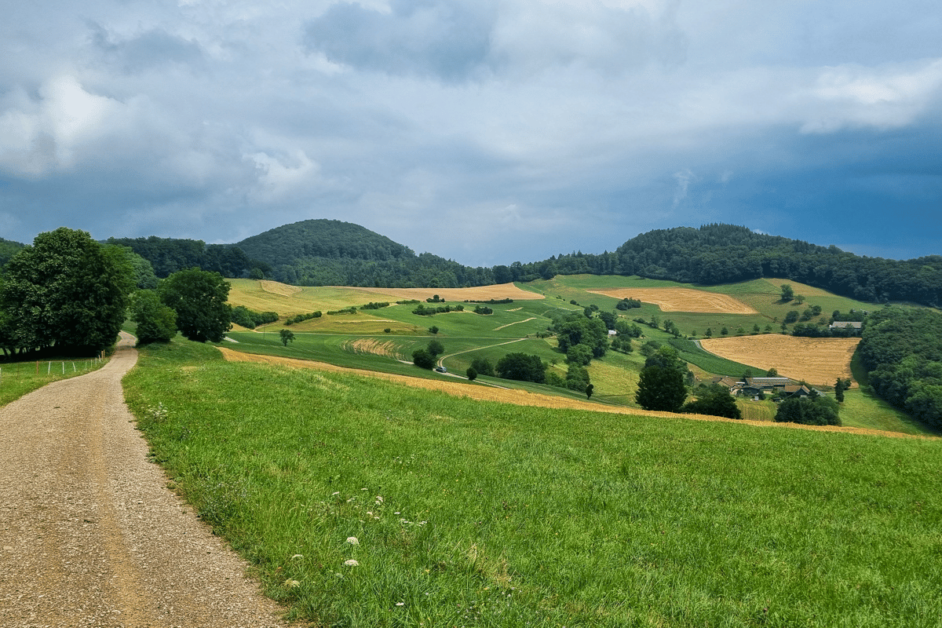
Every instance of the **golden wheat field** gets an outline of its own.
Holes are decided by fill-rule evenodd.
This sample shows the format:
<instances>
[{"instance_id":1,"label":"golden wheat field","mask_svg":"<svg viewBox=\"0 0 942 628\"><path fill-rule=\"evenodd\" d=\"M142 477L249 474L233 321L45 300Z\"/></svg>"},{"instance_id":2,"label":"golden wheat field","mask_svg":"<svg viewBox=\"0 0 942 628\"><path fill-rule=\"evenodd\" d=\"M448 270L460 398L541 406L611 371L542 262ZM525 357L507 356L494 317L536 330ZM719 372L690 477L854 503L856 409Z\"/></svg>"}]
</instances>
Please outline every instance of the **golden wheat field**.
<instances>
[{"instance_id":1,"label":"golden wheat field","mask_svg":"<svg viewBox=\"0 0 942 628\"><path fill-rule=\"evenodd\" d=\"M360 354L371 354L398 359L395 342L389 341L381 341L377 339L369 338L360 338L360 339L344 341L341 345L343 349Z\"/></svg>"},{"instance_id":2,"label":"golden wheat field","mask_svg":"<svg viewBox=\"0 0 942 628\"><path fill-rule=\"evenodd\" d=\"M400 300L406 300L411 299L424 300L437 295L446 301L463 301L467 300L484 301L493 299L536 300L546 299L543 295L536 293L522 290L512 283L465 288L358 288L352 287L347 289L388 295Z\"/></svg>"},{"instance_id":3,"label":"golden wheat field","mask_svg":"<svg viewBox=\"0 0 942 628\"><path fill-rule=\"evenodd\" d=\"M671 419L685 419L720 422L730 422L758 427L836 432L899 438L932 438L920 436L862 428L829 426L814 426L789 423L773 423L765 421L736 420L704 415L646 411L622 407L600 405L568 398L537 394L519 390L470 385L457 381L449 381L445 378L434 380L334 366L326 363L264 355L248 354L226 348L218 347L225 359L234 362L250 362L282 367L310 369L377 378L414 387L442 392L451 395L476 400L553 409L571 409Z\"/></svg>"},{"instance_id":4,"label":"golden wheat field","mask_svg":"<svg viewBox=\"0 0 942 628\"><path fill-rule=\"evenodd\" d=\"M620 299L630 298L657 305L665 312L672 311L702 313L757 314L756 310L745 303L727 295L686 288L614 288L616 289L588 290L590 292Z\"/></svg>"},{"instance_id":5,"label":"golden wheat field","mask_svg":"<svg viewBox=\"0 0 942 628\"><path fill-rule=\"evenodd\" d=\"M831 386L840 378L851 378L850 362L860 338L810 338L779 335L759 335L730 338L708 339L700 340L703 348L721 357L765 369L775 368L783 376L821 386Z\"/></svg>"}]
</instances>

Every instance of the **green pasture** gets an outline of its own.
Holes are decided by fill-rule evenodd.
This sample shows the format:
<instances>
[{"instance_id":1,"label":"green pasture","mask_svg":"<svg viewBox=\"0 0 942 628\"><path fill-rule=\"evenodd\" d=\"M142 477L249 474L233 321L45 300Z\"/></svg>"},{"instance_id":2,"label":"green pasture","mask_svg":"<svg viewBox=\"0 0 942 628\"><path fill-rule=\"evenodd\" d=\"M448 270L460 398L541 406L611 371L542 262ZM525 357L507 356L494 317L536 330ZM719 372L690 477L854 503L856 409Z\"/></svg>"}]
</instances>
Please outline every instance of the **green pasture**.
<instances>
[{"instance_id":1,"label":"green pasture","mask_svg":"<svg viewBox=\"0 0 942 628\"><path fill-rule=\"evenodd\" d=\"M64 358L60 357L18 362L0 362L0 406L3 406L49 383L81 375L98 369L107 361L94 358Z\"/></svg>"},{"instance_id":2,"label":"green pasture","mask_svg":"<svg viewBox=\"0 0 942 628\"><path fill-rule=\"evenodd\" d=\"M222 361L214 348L178 340L167 346L147 347L124 383L128 402L150 444L152 456L205 520L252 564L268 595L288 606L291 616L319 626L378 627L460 626L543 627L687 626L934 627L942 615L942 497L934 482L942 457L942 441L886 438L513 406L467 400L368 378Z\"/></svg>"}]
</instances>

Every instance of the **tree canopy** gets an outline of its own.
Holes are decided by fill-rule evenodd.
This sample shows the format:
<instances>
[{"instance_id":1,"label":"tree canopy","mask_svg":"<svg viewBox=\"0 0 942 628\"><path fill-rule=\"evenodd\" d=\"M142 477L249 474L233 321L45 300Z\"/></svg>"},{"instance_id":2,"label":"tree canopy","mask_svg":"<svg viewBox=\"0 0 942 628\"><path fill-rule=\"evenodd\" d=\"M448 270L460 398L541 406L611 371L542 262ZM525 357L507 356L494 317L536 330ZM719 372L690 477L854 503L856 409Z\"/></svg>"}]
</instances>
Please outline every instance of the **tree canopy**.
<instances>
[{"instance_id":1,"label":"tree canopy","mask_svg":"<svg viewBox=\"0 0 942 628\"><path fill-rule=\"evenodd\" d=\"M497 374L500 378L539 383L545 383L546 366L538 356L524 353L508 353L497 362L496 369Z\"/></svg>"},{"instance_id":2,"label":"tree canopy","mask_svg":"<svg viewBox=\"0 0 942 628\"><path fill-rule=\"evenodd\" d=\"M194 269L178 271L160 283L159 292L162 301L177 313L177 326L180 332L190 340L220 342L231 326L231 308L227 302L230 285L217 273Z\"/></svg>"},{"instance_id":3,"label":"tree canopy","mask_svg":"<svg viewBox=\"0 0 942 628\"><path fill-rule=\"evenodd\" d=\"M91 239L88 232L63 228L37 235L32 246L24 247L11 258L5 268L5 279L2 290L2 302L5 313L6 329L2 335L5 343L5 351L22 351L37 350L55 346L58 351L77 354L92 354L114 344L125 317L129 295L133 288L133 272L127 256L117 248L105 247Z\"/></svg>"}]
</instances>

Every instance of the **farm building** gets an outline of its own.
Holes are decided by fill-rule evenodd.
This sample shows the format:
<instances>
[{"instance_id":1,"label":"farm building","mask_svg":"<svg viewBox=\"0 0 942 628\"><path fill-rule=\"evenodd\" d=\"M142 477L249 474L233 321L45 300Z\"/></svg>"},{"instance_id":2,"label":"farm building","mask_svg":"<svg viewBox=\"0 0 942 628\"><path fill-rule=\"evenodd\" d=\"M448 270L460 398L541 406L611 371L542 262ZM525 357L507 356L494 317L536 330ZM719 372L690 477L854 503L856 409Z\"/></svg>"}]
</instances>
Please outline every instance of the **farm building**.
<instances>
[{"instance_id":1,"label":"farm building","mask_svg":"<svg viewBox=\"0 0 942 628\"><path fill-rule=\"evenodd\" d=\"M847 329L853 329L859 331L862 329L862 322L852 321L836 321L830 324L829 329L833 330L838 329L844 330Z\"/></svg>"}]
</instances>

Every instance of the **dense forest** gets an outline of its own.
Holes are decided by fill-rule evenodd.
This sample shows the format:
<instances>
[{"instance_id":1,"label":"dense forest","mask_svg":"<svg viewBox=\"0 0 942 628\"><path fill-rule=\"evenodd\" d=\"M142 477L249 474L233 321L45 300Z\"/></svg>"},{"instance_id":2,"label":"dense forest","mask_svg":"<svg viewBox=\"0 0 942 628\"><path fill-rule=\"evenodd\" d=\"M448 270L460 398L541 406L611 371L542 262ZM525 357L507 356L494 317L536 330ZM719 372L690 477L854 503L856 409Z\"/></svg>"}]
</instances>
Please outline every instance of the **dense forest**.
<instances>
[{"instance_id":1,"label":"dense forest","mask_svg":"<svg viewBox=\"0 0 942 628\"><path fill-rule=\"evenodd\" d=\"M164 278L175 272L196 267L206 271L217 272L226 277L240 277L247 276L256 268L259 276L271 270L269 266L263 262L250 259L240 248L229 245L207 245L201 240L162 238L153 236L145 238L109 238L106 243L128 247L134 252L150 262L157 277Z\"/></svg>"},{"instance_id":2,"label":"dense forest","mask_svg":"<svg viewBox=\"0 0 942 628\"><path fill-rule=\"evenodd\" d=\"M499 280L526 281L561 274L639 275L643 277L709 285L738 282L763 277L788 279L828 290L837 294L871 302L908 301L936 307L942 304L942 256L936 255L905 261L857 256L834 247L824 247L797 240L755 233L746 227L715 224L696 228L679 228L651 231L627 241L615 251L596 255L579 253L556 256L541 262L494 267L494 275Z\"/></svg>"},{"instance_id":3,"label":"dense forest","mask_svg":"<svg viewBox=\"0 0 942 628\"><path fill-rule=\"evenodd\" d=\"M441 288L493 284L494 278L490 269L469 267L428 253L417 255L410 249L387 238L360 226L335 220L308 220L279 227L249 238L235 245L249 256L270 265L275 280L297 285L337 285L391 287L428 287Z\"/></svg>"},{"instance_id":4,"label":"dense forest","mask_svg":"<svg viewBox=\"0 0 942 628\"><path fill-rule=\"evenodd\" d=\"M927 423L942 428L942 315L932 310L887 307L866 317L858 354L869 373L869 383L881 397Z\"/></svg>"}]
</instances>

